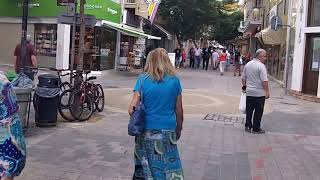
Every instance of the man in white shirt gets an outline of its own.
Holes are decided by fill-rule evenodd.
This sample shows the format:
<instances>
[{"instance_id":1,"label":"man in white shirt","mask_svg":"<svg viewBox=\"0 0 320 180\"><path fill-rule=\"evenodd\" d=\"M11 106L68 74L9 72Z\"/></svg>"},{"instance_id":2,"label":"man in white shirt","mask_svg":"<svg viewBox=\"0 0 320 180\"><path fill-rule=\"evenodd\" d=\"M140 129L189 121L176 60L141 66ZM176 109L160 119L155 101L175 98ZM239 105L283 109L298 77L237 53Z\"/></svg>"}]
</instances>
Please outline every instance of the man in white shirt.
<instances>
[{"instance_id":1,"label":"man in white shirt","mask_svg":"<svg viewBox=\"0 0 320 180\"><path fill-rule=\"evenodd\" d=\"M214 70L217 69L219 60L219 54L216 50L215 48L214 51L212 54L212 65Z\"/></svg>"},{"instance_id":2,"label":"man in white shirt","mask_svg":"<svg viewBox=\"0 0 320 180\"><path fill-rule=\"evenodd\" d=\"M200 66L201 54L202 52L201 47L200 49L198 45L196 45L195 52L195 59L196 67L199 68Z\"/></svg>"},{"instance_id":3,"label":"man in white shirt","mask_svg":"<svg viewBox=\"0 0 320 180\"><path fill-rule=\"evenodd\" d=\"M242 80L243 85L242 90L246 92L246 118L245 131L250 133L252 128L252 133L260 134L264 134L265 132L260 126L265 104L265 99L268 99L270 96L268 83L268 79L266 67L264 64L267 58L267 52L263 49L258 49L253 60L246 64L243 71ZM252 115L253 117L253 124L252 121Z\"/></svg>"}]
</instances>

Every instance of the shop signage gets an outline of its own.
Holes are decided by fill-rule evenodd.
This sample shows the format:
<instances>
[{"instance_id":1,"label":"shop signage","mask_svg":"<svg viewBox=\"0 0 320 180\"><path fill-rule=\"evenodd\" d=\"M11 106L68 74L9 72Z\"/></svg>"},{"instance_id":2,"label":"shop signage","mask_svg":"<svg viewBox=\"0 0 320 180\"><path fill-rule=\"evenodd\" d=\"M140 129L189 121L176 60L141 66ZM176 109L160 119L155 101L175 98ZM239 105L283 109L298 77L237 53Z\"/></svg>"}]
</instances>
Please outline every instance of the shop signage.
<instances>
[{"instance_id":1,"label":"shop signage","mask_svg":"<svg viewBox=\"0 0 320 180\"><path fill-rule=\"evenodd\" d=\"M70 3L75 3L75 1L73 0L57 0L57 5L60 6L66 6Z\"/></svg>"},{"instance_id":2,"label":"shop signage","mask_svg":"<svg viewBox=\"0 0 320 180\"><path fill-rule=\"evenodd\" d=\"M277 31L282 25L282 21L280 17L278 16L273 16L271 19L270 23L271 27L271 29L274 29L272 30Z\"/></svg>"},{"instance_id":3,"label":"shop signage","mask_svg":"<svg viewBox=\"0 0 320 180\"><path fill-rule=\"evenodd\" d=\"M71 16L67 14L62 14L58 16L58 23L63 24L68 24L72 25L74 21L74 16ZM85 18L84 23L86 27L94 27L97 22L96 18L94 17L96 16L90 15L85 15ZM76 21L77 25L81 25L80 16L81 15L77 13L76 16L77 17Z\"/></svg>"},{"instance_id":4,"label":"shop signage","mask_svg":"<svg viewBox=\"0 0 320 180\"><path fill-rule=\"evenodd\" d=\"M107 11L114 15L118 14L119 13L115 10L111 8L107 8Z\"/></svg>"},{"instance_id":5,"label":"shop signage","mask_svg":"<svg viewBox=\"0 0 320 180\"><path fill-rule=\"evenodd\" d=\"M87 0L87 4L85 6L85 14L94 15L97 19L101 20L105 20L116 23L120 23L121 17L121 6L119 2L114 0ZM56 17L60 14L69 12L67 4L75 0L30 0L29 7L29 17ZM0 17L22 17L22 5L21 0L0 0ZM64 6L59 6L59 2L62 5L66 5ZM80 8L78 6L78 13Z\"/></svg>"},{"instance_id":6,"label":"shop signage","mask_svg":"<svg viewBox=\"0 0 320 180\"><path fill-rule=\"evenodd\" d=\"M148 16L151 23L153 23L154 20L160 4L161 2L161 0L145 0L145 1L148 5Z\"/></svg>"}]
</instances>

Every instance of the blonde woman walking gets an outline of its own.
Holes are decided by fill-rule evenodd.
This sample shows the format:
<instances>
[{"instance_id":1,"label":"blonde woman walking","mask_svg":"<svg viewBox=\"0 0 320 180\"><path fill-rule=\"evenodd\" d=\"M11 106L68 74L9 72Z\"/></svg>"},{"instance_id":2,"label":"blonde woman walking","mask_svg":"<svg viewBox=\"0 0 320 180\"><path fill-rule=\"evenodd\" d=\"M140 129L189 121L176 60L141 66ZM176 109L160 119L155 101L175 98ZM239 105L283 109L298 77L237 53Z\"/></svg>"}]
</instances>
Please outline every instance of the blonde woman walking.
<instances>
[{"instance_id":1,"label":"blonde woman walking","mask_svg":"<svg viewBox=\"0 0 320 180\"><path fill-rule=\"evenodd\" d=\"M183 121L182 90L180 82L171 63L167 53L164 49L158 48L150 52L147 59L147 63L145 67L145 74L140 75L134 88L133 98L129 107L129 114L132 114L134 107L139 103L141 95L145 108L145 132L140 136L135 138L135 171L133 179L136 180L145 180L149 179L156 180L163 180L170 179L183 180L183 172L178 150L177 143L181 135Z\"/></svg>"}]
</instances>

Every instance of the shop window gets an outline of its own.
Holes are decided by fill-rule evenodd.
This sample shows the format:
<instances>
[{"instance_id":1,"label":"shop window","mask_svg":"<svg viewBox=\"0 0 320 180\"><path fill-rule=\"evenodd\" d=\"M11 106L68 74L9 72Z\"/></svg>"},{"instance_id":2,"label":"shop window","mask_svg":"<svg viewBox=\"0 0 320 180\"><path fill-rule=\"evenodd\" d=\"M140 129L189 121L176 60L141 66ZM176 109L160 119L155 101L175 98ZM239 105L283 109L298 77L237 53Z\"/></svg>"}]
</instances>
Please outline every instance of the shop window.
<instances>
[{"instance_id":1,"label":"shop window","mask_svg":"<svg viewBox=\"0 0 320 180\"><path fill-rule=\"evenodd\" d=\"M308 24L310 26L320 26L320 0L310 0L309 9L309 16L308 21L309 19Z\"/></svg>"},{"instance_id":2,"label":"shop window","mask_svg":"<svg viewBox=\"0 0 320 180\"><path fill-rule=\"evenodd\" d=\"M57 42L57 25L43 24L36 24L35 27L35 37L36 51L38 55L43 56L47 56L54 57L56 56Z\"/></svg>"},{"instance_id":3,"label":"shop window","mask_svg":"<svg viewBox=\"0 0 320 180\"><path fill-rule=\"evenodd\" d=\"M103 27L103 28L98 27L95 31L96 31L95 36L96 34L95 40L95 44L94 49L96 49L96 55L94 58L94 64L95 70L102 70L113 69L115 64L116 41L116 31L114 30Z\"/></svg>"},{"instance_id":4,"label":"shop window","mask_svg":"<svg viewBox=\"0 0 320 180\"><path fill-rule=\"evenodd\" d=\"M307 56L309 61L308 64L308 71L319 71L320 65L320 36L314 36L309 38L309 47L310 47L308 51L308 56Z\"/></svg>"}]
</instances>

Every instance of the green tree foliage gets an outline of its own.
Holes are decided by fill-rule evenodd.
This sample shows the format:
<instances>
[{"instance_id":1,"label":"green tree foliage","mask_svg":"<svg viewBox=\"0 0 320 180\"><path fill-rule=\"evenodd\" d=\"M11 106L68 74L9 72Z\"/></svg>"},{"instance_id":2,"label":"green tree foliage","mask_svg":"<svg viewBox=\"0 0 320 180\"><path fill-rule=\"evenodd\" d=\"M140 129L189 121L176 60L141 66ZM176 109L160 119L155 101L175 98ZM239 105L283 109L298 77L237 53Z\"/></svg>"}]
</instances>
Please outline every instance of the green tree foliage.
<instances>
[{"instance_id":1,"label":"green tree foliage","mask_svg":"<svg viewBox=\"0 0 320 180\"><path fill-rule=\"evenodd\" d=\"M237 37L242 34L239 31L238 33L238 28L240 24L240 21L243 20L243 14L239 11L235 11L237 12L228 13L224 13L220 14L219 18L214 26L209 34L211 35L210 38L214 39L222 43L223 43L228 40L233 39Z\"/></svg>"},{"instance_id":2,"label":"green tree foliage","mask_svg":"<svg viewBox=\"0 0 320 180\"><path fill-rule=\"evenodd\" d=\"M202 37L213 38L225 41L223 40L231 39L238 35L237 29L239 25L239 21L241 20L241 12L231 12L225 9L225 5L228 4L233 3L233 0L217 1L219 0L162 0L160 7L160 14L167 22L167 26L177 34L179 40L183 40L190 39L196 39Z\"/></svg>"}]
</instances>

